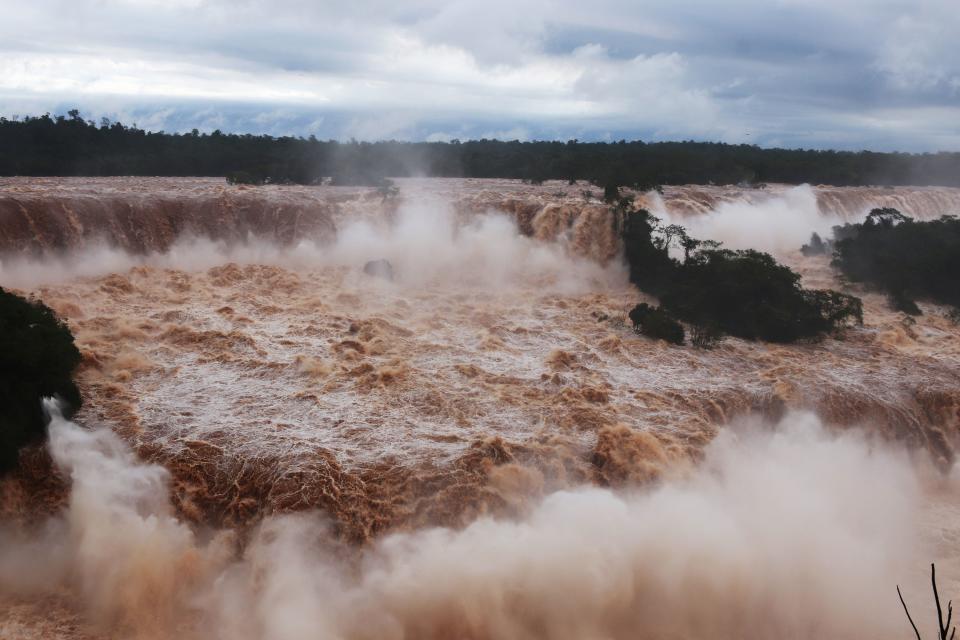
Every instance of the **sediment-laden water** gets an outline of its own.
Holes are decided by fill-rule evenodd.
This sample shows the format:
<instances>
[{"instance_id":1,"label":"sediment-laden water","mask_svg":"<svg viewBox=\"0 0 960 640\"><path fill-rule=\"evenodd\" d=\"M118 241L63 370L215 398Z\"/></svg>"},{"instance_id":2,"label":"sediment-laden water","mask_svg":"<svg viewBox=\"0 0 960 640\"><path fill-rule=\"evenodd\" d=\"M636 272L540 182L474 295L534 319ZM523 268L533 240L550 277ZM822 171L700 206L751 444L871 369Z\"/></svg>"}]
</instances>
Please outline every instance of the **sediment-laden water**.
<instances>
[{"instance_id":1,"label":"sediment-laden water","mask_svg":"<svg viewBox=\"0 0 960 640\"><path fill-rule=\"evenodd\" d=\"M960 329L940 307L924 303L916 322L890 310L882 295L845 287L865 300L865 324L820 342L785 346L726 339L714 350L667 346L632 334L624 316L644 296L629 285L610 213L589 186L470 180L405 180L396 198L369 188L239 187L208 179L0 179L0 285L37 296L67 319L85 358L77 377L87 401L75 424L53 418L50 451L27 451L20 469L0 484L0 505L10 530L0 556L1 630L41 637L356 638L901 637L906 629L893 586L902 581L919 609L929 604L922 582L928 561L937 560L948 586L960 575L954 461L960 417ZM807 286L842 288L825 257L804 258L797 249L811 235L885 205L922 219L960 211L960 190L770 186L764 189L669 187L661 194L637 194L638 202L699 236L770 251L802 273ZM364 273L371 260L389 260L394 279Z\"/></svg>"}]
</instances>

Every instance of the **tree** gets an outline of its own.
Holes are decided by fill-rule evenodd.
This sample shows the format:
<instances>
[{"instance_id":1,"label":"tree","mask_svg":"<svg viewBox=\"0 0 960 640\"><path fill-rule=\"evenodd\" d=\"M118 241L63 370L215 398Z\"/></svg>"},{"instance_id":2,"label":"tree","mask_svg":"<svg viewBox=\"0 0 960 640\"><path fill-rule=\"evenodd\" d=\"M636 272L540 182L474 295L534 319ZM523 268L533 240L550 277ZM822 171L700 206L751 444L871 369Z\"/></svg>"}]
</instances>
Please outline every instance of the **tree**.
<instances>
[{"instance_id":1,"label":"tree","mask_svg":"<svg viewBox=\"0 0 960 640\"><path fill-rule=\"evenodd\" d=\"M827 333L850 321L862 323L862 305L859 299L836 291L807 290L800 286L800 276L768 254L752 250L734 251L720 248L718 243L690 238L685 229L676 225L664 226L646 210L618 208L613 210L620 226L632 282L642 290L660 299L660 310L695 326L698 344L711 344L724 334L750 339L759 339L776 342L790 342ZM677 242L685 249L682 263L669 255L669 247Z\"/></svg>"},{"instance_id":2,"label":"tree","mask_svg":"<svg viewBox=\"0 0 960 640\"><path fill-rule=\"evenodd\" d=\"M604 187L604 193L603 198L605 203L611 204L615 203L620 197L620 190L618 185L613 182L608 182Z\"/></svg>"},{"instance_id":3,"label":"tree","mask_svg":"<svg viewBox=\"0 0 960 640\"><path fill-rule=\"evenodd\" d=\"M937 638L940 640L953 640L956 633L956 627L951 625L953 612L952 601L948 601L947 614L946 620L944 620L943 613L936 580L935 564L931 564L931 581L937 616ZM909 611L898 585L896 589L901 603L910 624L916 636L917 640L922 640L920 633Z\"/></svg>"},{"instance_id":4,"label":"tree","mask_svg":"<svg viewBox=\"0 0 960 640\"><path fill-rule=\"evenodd\" d=\"M889 228L901 223L913 221L912 219L904 215L895 208L883 207L885 208L874 208L868 215L864 223L869 226L879 226L885 228Z\"/></svg>"},{"instance_id":5,"label":"tree","mask_svg":"<svg viewBox=\"0 0 960 640\"><path fill-rule=\"evenodd\" d=\"M666 312L659 307L652 307L644 302L635 306L629 313L629 317L633 324L634 330L655 339L661 339L676 345L682 345L685 338L685 331L682 325Z\"/></svg>"},{"instance_id":6,"label":"tree","mask_svg":"<svg viewBox=\"0 0 960 640\"><path fill-rule=\"evenodd\" d=\"M335 142L307 138L191 131L187 133L149 132L102 118L99 126L84 121L75 108L66 115L0 119L0 175L119 175L222 176L238 171L262 176L266 182L316 184L320 177L337 176L336 183L368 185L385 176L400 177L418 174L445 177L506 178L534 180L586 180L603 188L607 200L613 204L626 186L640 192L672 184L737 184L741 182L828 183L836 185L889 184L934 184L960 187L960 153L918 154L885 154L760 148L755 146L691 142L583 142L474 140L463 142Z\"/></svg>"},{"instance_id":7,"label":"tree","mask_svg":"<svg viewBox=\"0 0 960 640\"><path fill-rule=\"evenodd\" d=\"M804 244L801 248L801 253L805 256L810 256L823 255L829 252L832 244L824 242L819 234L815 232L813 232L808 244Z\"/></svg>"},{"instance_id":8,"label":"tree","mask_svg":"<svg viewBox=\"0 0 960 640\"><path fill-rule=\"evenodd\" d=\"M960 272L960 220L953 216L943 216L937 220L916 221L894 209L887 208L872 210L863 223L834 227L834 258L832 265L843 273L850 281L861 282L886 292L893 308L914 315L920 314L920 310L914 302L914 298L926 298L938 303L960 307L960 281L957 276Z\"/></svg>"},{"instance_id":9,"label":"tree","mask_svg":"<svg viewBox=\"0 0 960 640\"><path fill-rule=\"evenodd\" d=\"M41 402L43 397L57 396L66 404L68 416L81 405L81 396L71 377L81 358L70 331L51 309L39 302L25 299L0 288L0 401L4 409L0 416L0 473L16 465L19 449L26 444L43 438L46 420L43 414Z\"/></svg>"}]
</instances>

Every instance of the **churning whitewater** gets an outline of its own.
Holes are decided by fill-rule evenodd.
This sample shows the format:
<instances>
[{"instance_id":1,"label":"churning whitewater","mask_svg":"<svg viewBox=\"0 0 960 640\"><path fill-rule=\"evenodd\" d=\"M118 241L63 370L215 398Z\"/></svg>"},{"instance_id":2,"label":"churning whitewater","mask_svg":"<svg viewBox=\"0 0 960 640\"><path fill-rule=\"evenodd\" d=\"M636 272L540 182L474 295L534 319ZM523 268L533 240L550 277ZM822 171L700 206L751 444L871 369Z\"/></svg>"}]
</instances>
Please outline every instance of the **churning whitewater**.
<instances>
[{"instance_id":1,"label":"churning whitewater","mask_svg":"<svg viewBox=\"0 0 960 640\"><path fill-rule=\"evenodd\" d=\"M583 488L552 493L517 519L478 518L462 529L432 528L390 535L353 554L336 543L326 516L314 511L266 518L242 542L230 532L206 533L203 540L177 517L168 499L168 473L160 466L143 464L110 429L87 430L63 419L54 401L46 401L50 416L50 451L57 468L71 480L70 498L63 514L44 524L28 543L6 538L0 557L0 585L8 592L33 595L69 588L96 622L136 637L188 637L297 640L320 637L365 638L480 638L689 637L897 637L898 611L884 605L891 584L911 573L911 565L931 552L918 535L923 476L904 454L869 440L861 431L830 436L812 414L790 414L771 428L747 421L722 432L708 447L698 468L646 492Z\"/></svg>"},{"instance_id":2,"label":"churning whitewater","mask_svg":"<svg viewBox=\"0 0 960 640\"><path fill-rule=\"evenodd\" d=\"M694 236L769 251L801 273L806 286L845 288L864 299L864 325L818 342L774 346L727 338L712 350L672 346L635 335L625 314L646 297L630 285L610 210L589 186L474 180L402 180L398 196L360 187L230 187L210 179L0 179L0 284L36 296L67 320L84 358L76 378L87 401L72 424L50 400L50 449L26 451L18 471L0 482L3 537L0 558L0 634L69 638L201 638L246 639L366 638L906 637L895 585L925 604L924 568L933 560L954 578L960 567L952 542L960 536L959 487L952 468L960 419L960 329L942 307L922 302L923 315L908 321L881 296L839 281L825 256L802 256L800 244L842 222L861 220L873 206L893 206L921 220L960 210L960 189L877 189L771 185L765 189L675 187L635 197L663 220L685 225ZM390 271L363 268L385 260Z\"/></svg>"}]
</instances>

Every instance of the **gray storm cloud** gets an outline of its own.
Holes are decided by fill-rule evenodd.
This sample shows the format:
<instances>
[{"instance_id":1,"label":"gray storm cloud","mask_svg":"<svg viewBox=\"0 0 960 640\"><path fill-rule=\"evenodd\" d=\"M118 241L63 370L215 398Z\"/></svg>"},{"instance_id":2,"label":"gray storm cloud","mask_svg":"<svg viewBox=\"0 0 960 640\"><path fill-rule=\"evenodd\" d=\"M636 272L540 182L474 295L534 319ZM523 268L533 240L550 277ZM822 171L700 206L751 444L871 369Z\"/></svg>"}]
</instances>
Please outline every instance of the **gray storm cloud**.
<instances>
[{"instance_id":1,"label":"gray storm cloud","mask_svg":"<svg viewBox=\"0 0 960 640\"><path fill-rule=\"evenodd\" d=\"M8 116L79 107L87 116L122 118L153 129L184 130L194 128L336 137L433 139L478 137L489 132L524 131L527 138L582 138L704 139L789 146L921 150L960 148L960 45L954 36L960 29L960 20L950 0L925 0L917 3L788 1L776 3L742 0L732 6L690 1L650 6L607 0L587 11L575 2L478 3L474 1L401 3L363 2L340 6L293 1L228 3L217 0L81 0L71 3L45 0L9 7L0 28L0 114Z\"/></svg>"}]
</instances>

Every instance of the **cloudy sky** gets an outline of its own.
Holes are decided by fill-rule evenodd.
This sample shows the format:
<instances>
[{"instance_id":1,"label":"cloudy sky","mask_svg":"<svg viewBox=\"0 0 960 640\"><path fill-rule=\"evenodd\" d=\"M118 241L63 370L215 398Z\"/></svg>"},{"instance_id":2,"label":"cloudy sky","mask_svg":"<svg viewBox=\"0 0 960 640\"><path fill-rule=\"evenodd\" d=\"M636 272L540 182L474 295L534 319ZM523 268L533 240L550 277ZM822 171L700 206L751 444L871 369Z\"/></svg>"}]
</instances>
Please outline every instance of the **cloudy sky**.
<instances>
[{"instance_id":1,"label":"cloudy sky","mask_svg":"<svg viewBox=\"0 0 960 640\"><path fill-rule=\"evenodd\" d=\"M110 117L151 129L184 131L191 129L308 135L326 138L446 140L450 138L712 140L772 146L921 151L960 150L960 0L673 0L665 3L622 0L358 0L343 2L289 0L0 0L0 116L80 109L88 118Z\"/></svg>"}]
</instances>

